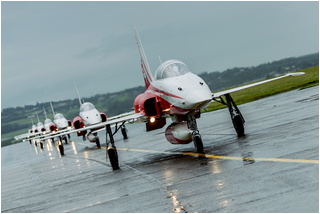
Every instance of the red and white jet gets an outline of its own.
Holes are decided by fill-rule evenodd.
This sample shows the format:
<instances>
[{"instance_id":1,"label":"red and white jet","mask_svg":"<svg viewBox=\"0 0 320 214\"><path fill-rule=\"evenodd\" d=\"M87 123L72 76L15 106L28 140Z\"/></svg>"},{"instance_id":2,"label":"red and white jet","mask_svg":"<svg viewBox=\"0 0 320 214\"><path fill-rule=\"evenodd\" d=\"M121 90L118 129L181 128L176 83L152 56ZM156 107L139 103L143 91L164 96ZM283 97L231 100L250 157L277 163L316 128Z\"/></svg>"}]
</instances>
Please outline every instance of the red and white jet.
<instances>
[{"instance_id":1,"label":"red and white jet","mask_svg":"<svg viewBox=\"0 0 320 214\"><path fill-rule=\"evenodd\" d=\"M216 101L228 106L233 124L238 136L244 135L244 119L239 109L230 95L230 93L284 77L301 75L304 73L293 73L267 80L224 91L213 94L203 79L192 73L186 64L177 60L169 60L162 63L156 71L153 77L137 31L135 31L135 35L141 59L142 72L146 88L145 92L137 96L134 102L134 106L135 112L144 115L144 122L146 122L146 130L149 131L161 128L166 124L166 117L170 116L171 120L171 124L166 128L165 133L166 139L173 144L186 144L193 141L197 152L203 154L203 143L197 126L196 119L200 117L200 111L208 106L211 101Z\"/></svg>"},{"instance_id":2,"label":"red and white jet","mask_svg":"<svg viewBox=\"0 0 320 214\"><path fill-rule=\"evenodd\" d=\"M77 86L75 85L79 101L80 106L80 110L79 115L73 119L73 126L75 130L79 129L84 128L88 126L99 124L107 121L107 117L105 113L100 113L91 102L82 102ZM83 136L83 140L87 139L86 138L85 139L86 133L87 137L88 140L93 143L96 143L97 147L100 148L100 142L97 131L93 133L97 128L92 128L88 134L87 134L87 129L82 131L77 131L77 136ZM102 127L104 126L100 127L99 128L104 128Z\"/></svg>"}]
</instances>

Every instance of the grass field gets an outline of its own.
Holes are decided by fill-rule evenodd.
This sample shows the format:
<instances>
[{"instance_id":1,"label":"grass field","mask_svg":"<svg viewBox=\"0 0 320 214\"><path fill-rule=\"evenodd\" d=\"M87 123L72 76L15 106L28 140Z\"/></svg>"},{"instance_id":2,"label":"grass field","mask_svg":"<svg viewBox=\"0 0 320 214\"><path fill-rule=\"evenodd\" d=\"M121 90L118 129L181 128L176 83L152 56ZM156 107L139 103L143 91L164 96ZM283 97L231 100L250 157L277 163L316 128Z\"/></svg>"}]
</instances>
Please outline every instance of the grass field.
<instances>
[{"instance_id":1,"label":"grass field","mask_svg":"<svg viewBox=\"0 0 320 214\"><path fill-rule=\"evenodd\" d=\"M299 71L300 72L305 72L305 74L301 76L293 77L288 77L273 81L253 87L232 93L231 95L237 105L249 102L266 97L281 93L292 90L301 88L301 89L314 86L319 85L319 66L315 66L310 68ZM202 112L207 112L212 111L223 108L227 107L217 102L212 102L207 109Z\"/></svg>"},{"instance_id":2,"label":"grass field","mask_svg":"<svg viewBox=\"0 0 320 214\"><path fill-rule=\"evenodd\" d=\"M281 93L292 90L301 88L305 88L314 86L319 85L319 66L314 67L299 71L300 72L305 72L305 75L294 77L288 77L267 83L257 86L232 93L231 95L236 103L238 105L249 102L266 97ZM1 134L2 139L1 144L2 147L8 145L19 142L12 139L15 135L21 134L21 129L16 131L12 132L2 135ZM207 112L212 111L223 108L227 107L217 102L212 102L207 109L202 112Z\"/></svg>"}]
</instances>

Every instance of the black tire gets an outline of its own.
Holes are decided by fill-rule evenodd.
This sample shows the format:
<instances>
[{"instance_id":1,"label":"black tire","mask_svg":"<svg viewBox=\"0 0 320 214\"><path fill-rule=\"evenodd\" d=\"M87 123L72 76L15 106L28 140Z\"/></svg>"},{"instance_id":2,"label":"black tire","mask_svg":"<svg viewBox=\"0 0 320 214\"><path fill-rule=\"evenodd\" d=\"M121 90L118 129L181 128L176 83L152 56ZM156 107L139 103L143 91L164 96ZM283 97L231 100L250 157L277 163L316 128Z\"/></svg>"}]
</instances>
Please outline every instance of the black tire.
<instances>
[{"instance_id":1,"label":"black tire","mask_svg":"<svg viewBox=\"0 0 320 214\"><path fill-rule=\"evenodd\" d=\"M232 119L234 127L237 133L238 137L244 136L244 128L243 121L240 115L237 115Z\"/></svg>"},{"instance_id":2,"label":"black tire","mask_svg":"<svg viewBox=\"0 0 320 214\"><path fill-rule=\"evenodd\" d=\"M195 148L196 148L197 153L204 153L203 145L202 140L200 135L195 135L197 136L194 136L193 140Z\"/></svg>"},{"instance_id":3,"label":"black tire","mask_svg":"<svg viewBox=\"0 0 320 214\"><path fill-rule=\"evenodd\" d=\"M118 155L117 152L116 148L109 148L107 152L108 152L108 154L111 166L112 166L113 170L115 170L119 169Z\"/></svg>"},{"instance_id":4,"label":"black tire","mask_svg":"<svg viewBox=\"0 0 320 214\"><path fill-rule=\"evenodd\" d=\"M96 144L99 149L101 148L100 142L99 139L100 138L96 139Z\"/></svg>"},{"instance_id":5,"label":"black tire","mask_svg":"<svg viewBox=\"0 0 320 214\"><path fill-rule=\"evenodd\" d=\"M64 147L62 143L60 144L59 145L59 150L62 157L64 154Z\"/></svg>"},{"instance_id":6,"label":"black tire","mask_svg":"<svg viewBox=\"0 0 320 214\"><path fill-rule=\"evenodd\" d=\"M123 137L124 140L127 140L128 138L126 128L122 128L121 130Z\"/></svg>"},{"instance_id":7,"label":"black tire","mask_svg":"<svg viewBox=\"0 0 320 214\"><path fill-rule=\"evenodd\" d=\"M66 136L64 136L65 143L68 144L68 140Z\"/></svg>"}]
</instances>

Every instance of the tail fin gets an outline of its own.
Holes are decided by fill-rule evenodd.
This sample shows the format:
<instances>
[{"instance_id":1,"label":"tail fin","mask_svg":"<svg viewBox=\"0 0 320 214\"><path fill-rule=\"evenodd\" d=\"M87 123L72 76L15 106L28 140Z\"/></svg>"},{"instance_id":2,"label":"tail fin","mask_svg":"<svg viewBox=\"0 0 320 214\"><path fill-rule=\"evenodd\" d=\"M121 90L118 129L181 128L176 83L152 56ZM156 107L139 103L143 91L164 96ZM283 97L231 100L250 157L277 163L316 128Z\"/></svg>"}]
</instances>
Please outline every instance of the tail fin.
<instances>
[{"instance_id":1,"label":"tail fin","mask_svg":"<svg viewBox=\"0 0 320 214\"><path fill-rule=\"evenodd\" d=\"M46 108L43 108L45 117L47 120L47 115L45 109Z\"/></svg>"},{"instance_id":2,"label":"tail fin","mask_svg":"<svg viewBox=\"0 0 320 214\"><path fill-rule=\"evenodd\" d=\"M74 82L76 89L79 101L81 107L82 103L81 98L79 92L79 91L75 82Z\"/></svg>"},{"instance_id":3,"label":"tail fin","mask_svg":"<svg viewBox=\"0 0 320 214\"><path fill-rule=\"evenodd\" d=\"M54 110L51 102L50 100L50 104L52 112L53 120L55 115Z\"/></svg>"},{"instance_id":4,"label":"tail fin","mask_svg":"<svg viewBox=\"0 0 320 214\"><path fill-rule=\"evenodd\" d=\"M136 40L140 55L141 59L141 63L142 71L146 87L147 89L151 83L154 79L152 74L145 54L144 51L143 47L141 43L140 38L136 29L135 30L135 36Z\"/></svg>"}]
</instances>

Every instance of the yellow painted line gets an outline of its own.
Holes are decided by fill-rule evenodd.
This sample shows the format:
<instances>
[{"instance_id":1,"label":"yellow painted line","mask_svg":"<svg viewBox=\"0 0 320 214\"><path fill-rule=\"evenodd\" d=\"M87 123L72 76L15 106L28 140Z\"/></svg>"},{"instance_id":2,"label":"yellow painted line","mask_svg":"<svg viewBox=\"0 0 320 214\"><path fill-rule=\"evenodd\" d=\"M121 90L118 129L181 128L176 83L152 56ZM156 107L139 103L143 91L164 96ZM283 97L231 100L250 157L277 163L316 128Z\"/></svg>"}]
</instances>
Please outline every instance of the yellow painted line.
<instances>
[{"instance_id":1,"label":"yellow painted line","mask_svg":"<svg viewBox=\"0 0 320 214\"><path fill-rule=\"evenodd\" d=\"M186 155L200 157L198 156L214 159L234 160L243 161L256 161L275 162L280 162L299 163L306 163L319 164L319 160L296 159L273 158L262 158L242 157L222 156L221 156L205 154L188 152L168 152L164 151L146 150L139 149L121 148L117 148L117 150L128 151L140 152L149 153L165 154ZM78 143L83 145L88 146L87 144L80 143ZM100 148L104 148L106 147L102 147Z\"/></svg>"},{"instance_id":2,"label":"yellow painted line","mask_svg":"<svg viewBox=\"0 0 320 214\"><path fill-rule=\"evenodd\" d=\"M284 162L303 163L308 163L319 164L319 160L314 160L296 159L292 159L272 158L261 158L241 157L221 156L205 154L198 153L184 152L167 152L161 151L145 150L137 149L121 148L117 148L118 150L131 151L141 152L152 153L172 154L177 154L193 156L200 157L198 156L214 159L224 159L229 160L248 161L258 161L277 162Z\"/></svg>"}]
</instances>

